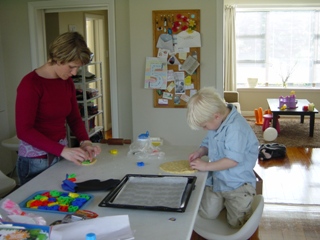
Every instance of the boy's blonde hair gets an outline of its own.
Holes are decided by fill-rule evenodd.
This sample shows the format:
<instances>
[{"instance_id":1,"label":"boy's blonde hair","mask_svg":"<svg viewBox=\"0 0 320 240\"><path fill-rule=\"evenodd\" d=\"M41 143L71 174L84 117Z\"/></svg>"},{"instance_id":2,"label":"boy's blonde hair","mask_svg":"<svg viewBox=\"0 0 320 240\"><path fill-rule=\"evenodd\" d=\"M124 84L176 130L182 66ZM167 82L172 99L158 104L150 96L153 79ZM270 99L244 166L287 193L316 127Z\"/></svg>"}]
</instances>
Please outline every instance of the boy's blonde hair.
<instances>
[{"instance_id":1,"label":"boy's blonde hair","mask_svg":"<svg viewBox=\"0 0 320 240\"><path fill-rule=\"evenodd\" d=\"M67 32L58 36L51 44L49 48L48 59L51 64L59 63L63 64L76 61L80 61L84 66L90 62L91 52L86 43L82 35L77 32Z\"/></svg>"},{"instance_id":2,"label":"boy's blonde hair","mask_svg":"<svg viewBox=\"0 0 320 240\"><path fill-rule=\"evenodd\" d=\"M227 110L225 101L223 100L213 87L205 87L201 89L194 95L189 99L187 107L187 121L189 126L193 129L201 129L204 124L212 119L214 114L218 113L225 114Z\"/></svg>"}]
</instances>

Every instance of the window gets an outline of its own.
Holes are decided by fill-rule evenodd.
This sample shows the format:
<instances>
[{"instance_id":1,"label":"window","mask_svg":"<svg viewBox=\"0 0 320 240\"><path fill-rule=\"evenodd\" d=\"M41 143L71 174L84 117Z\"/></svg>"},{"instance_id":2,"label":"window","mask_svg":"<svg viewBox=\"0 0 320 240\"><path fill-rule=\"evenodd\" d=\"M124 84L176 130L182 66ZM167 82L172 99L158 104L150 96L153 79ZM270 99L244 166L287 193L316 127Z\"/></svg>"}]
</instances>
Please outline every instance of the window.
<instances>
[{"instance_id":1,"label":"window","mask_svg":"<svg viewBox=\"0 0 320 240\"><path fill-rule=\"evenodd\" d=\"M247 78L258 78L258 86L268 87L303 87L307 88L314 87L320 87L320 11L244 11L238 10L236 14L236 29L237 87L247 87Z\"/></svg>"}]
</instances>

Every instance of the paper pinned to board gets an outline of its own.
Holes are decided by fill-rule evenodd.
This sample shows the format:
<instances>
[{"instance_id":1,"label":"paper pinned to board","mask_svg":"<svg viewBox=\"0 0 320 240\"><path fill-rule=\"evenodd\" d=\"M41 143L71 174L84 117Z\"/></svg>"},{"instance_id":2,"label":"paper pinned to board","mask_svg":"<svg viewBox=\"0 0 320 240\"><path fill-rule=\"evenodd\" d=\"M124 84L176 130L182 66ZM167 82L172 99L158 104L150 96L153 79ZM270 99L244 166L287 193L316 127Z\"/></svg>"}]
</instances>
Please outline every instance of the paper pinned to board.
<instances>
[{"instance_id":1,"label":"paper pinned to board","mask_svg":"<svg viewBox=\"0 0 320 240\"><path fill-rule=\"evenodd\" d=\"M75 240L84 239L87 233L92 232L96 233L97 239L119 240L117 239L125 240L129 240L134 239L133 233L130 226L129 219L128 215L119 215L113 216L101 217L80 221L57 225L52 226L50 238L52 240Z\"/></svg>"},{"instance_id":2,"label":"paper pinned to board","mask_svg":"<svg viewBox=\"0 0 320 240\"><path fill-rule=\"evenodd\" d=\"M182 69L187 72L187 73L191 75L192 74L193 74L195 70L199 67L200 63L195 58L191 56L188 56L188 57L184 63L182 64L181 69Z\"/></svg>"}]
</instances>

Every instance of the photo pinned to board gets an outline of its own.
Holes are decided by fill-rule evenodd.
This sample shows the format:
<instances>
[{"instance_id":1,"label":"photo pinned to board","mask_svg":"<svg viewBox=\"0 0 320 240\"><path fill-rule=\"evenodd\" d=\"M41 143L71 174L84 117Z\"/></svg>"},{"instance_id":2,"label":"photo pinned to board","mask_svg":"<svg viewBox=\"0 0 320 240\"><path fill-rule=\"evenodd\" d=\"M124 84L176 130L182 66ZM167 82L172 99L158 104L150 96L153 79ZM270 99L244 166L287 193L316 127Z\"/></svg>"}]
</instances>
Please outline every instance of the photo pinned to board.
<instances>
[{"instance_id":1,"label":"photo pinned to board","mask_svg":"<svg viewBox=\"0 0 320 240\"><path fill-rule=\"evenodd\" d=\"M173 54L171 54L168 60L168 64L173 65L180 65L180 63L176 56Z\"/></svg>"}]
</instances>

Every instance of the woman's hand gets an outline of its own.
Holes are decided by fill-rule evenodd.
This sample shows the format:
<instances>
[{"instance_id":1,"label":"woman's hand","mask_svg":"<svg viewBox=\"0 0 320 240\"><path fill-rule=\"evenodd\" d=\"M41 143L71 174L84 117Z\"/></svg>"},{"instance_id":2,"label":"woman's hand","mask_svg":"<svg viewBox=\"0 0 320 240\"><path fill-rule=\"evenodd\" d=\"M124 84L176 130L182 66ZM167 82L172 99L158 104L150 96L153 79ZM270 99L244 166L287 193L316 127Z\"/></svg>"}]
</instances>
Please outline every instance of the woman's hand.
<instances>
[{"instance_id":1,"label":"woman's hand","mask_svg":"<svg viewBox=\"0 0 320 240\"><path fill-rule=\"evenodd\" d=\"M67 160L71 161L78 165L81 165L82 162L89 159L89 156L87 152L80 148L74 148L64 147L63 152L62 150L61 156Z\"/></svg>"},{"instance_id":2,"label":"woman's hand","mask_svg":"<svg viewBox=\"0 0 320 240\"><path fill-rule=\"evenodd\" d=\"M83 141L80 146L81 149L85 151L88 155L88 159L86 159L92 161L92 159L101 153L101 148L98 146L93 145L91 141Z\"/></svg>"}]
</instances>

